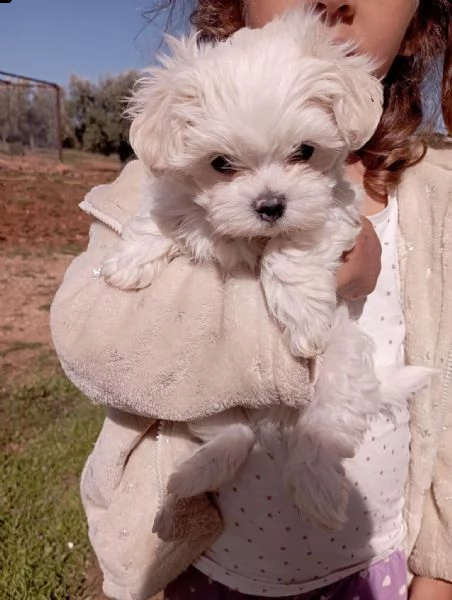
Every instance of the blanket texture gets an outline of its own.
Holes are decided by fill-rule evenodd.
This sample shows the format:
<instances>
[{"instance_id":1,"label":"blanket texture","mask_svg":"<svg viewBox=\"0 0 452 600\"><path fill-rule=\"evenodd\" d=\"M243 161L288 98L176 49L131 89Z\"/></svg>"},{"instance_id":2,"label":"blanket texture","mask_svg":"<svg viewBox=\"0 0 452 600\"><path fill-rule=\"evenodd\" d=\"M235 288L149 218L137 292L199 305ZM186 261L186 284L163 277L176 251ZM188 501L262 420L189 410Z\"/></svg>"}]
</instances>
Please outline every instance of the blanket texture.
<instances>
[{"instance_id":1,"label":"blanket texture","mask_svg":"<svg viewBox=\"0 0 452 600\"><path fill-rule=\"evenodd\" d=\"M138 208L146 174L140 162L131 162L115 182L92 190L81 207L95 218L88 250L71 264L51 310L52 333L62 365L73 382L91 398L110 407L101 433L82 475L82 497L88 519L90 537L104 573L106 594L121 600L145 600L164 587L210 546L222 530L221 518L207 496L193 499L173 515L172 539L161 540L152 530L155 514L165 503L165 482L175 465L193 452L193 441L188 437L184 421L240 405L258 408L275 402L302 407L312 397L308 365L291 357L276 325L270 319L257 281L247 273L225 280L213 265L196 266L181 257L173 261L150 288L136 292L123 292L107 286L97 275L104 254L117 240L123 224ZM412 573L452 582L452 150L429 151L424 161L408 171L398 191L400 232L399 253L403 301L407 330L406 361L436 367L440 375L411 401L411 455L405 510L407 533L405 548Z\"/></svg>"},{"instance_id":2,"label":"blanket texture","mask_svg":"<svg viewBox=\"0 0 452 600\"><path fill-rule=\"evenodd\" d=\"M101 403L147 417L186 421L240 405L252 408L281 404L293 407L303 407L311 400L309 364L292 356L278 326L269 315L258 277L252 273L238 271L225 279L216 264L194 265L185 256L174 259L147 289L134 292L124 292L110 287L96 274L106 251L115 238L110 228L119 230L138 205L140 185L143 181L143 170L139 163L130 163L115 183L92 190L82 204L83 210L104 221L93 225L88 251L73 262L54 301L51 316L54 343L63 367L69 376L87 396ZM133 183L130 189L123 190L131 179Z\"/></svg>"}]
</instances>

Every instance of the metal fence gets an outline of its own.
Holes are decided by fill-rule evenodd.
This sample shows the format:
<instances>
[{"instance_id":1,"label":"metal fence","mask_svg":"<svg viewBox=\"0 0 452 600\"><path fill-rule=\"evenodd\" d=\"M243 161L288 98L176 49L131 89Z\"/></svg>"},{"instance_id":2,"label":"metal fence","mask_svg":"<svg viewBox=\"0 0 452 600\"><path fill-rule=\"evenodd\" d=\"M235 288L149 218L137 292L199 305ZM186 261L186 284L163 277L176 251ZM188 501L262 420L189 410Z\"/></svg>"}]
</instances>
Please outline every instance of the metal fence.
<instances>
[{"instance_id":1,"label":"metal fence","mask_svg":"<svg viewBox=\"0 0 452 600\"><path fill-rule=\"evenodd\" d=\"M62 159L62 131L61 100L62 90L57 84L17 74L0 71L0 152L16 155L26 154L32 152L51 152L57 154L60 160Z\"/></svg>"}]
</instances>

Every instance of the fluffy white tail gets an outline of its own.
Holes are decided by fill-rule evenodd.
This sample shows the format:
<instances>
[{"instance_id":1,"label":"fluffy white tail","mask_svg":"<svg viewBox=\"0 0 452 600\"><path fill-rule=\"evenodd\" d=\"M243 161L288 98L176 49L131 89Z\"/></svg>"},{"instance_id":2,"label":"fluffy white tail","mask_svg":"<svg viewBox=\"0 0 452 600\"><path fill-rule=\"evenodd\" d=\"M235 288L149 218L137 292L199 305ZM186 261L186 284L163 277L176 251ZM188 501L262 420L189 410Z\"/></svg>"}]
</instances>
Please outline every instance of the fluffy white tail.
<instances>
[{"instance_id":1,"label":"fluffy white tail","mask_svg":"<svg viewBox=\"0 0 452 600\"><path fill-rule=\"evenodd\" d=\"M386 409L392 412L395 409L399 408L414 393L420 390L427 385L430 379L436 372L434 369L420 366L380 366L376 367L376 373L377 377L380 382L380 392L382 401Z\"/></svg>"}]
</instances>

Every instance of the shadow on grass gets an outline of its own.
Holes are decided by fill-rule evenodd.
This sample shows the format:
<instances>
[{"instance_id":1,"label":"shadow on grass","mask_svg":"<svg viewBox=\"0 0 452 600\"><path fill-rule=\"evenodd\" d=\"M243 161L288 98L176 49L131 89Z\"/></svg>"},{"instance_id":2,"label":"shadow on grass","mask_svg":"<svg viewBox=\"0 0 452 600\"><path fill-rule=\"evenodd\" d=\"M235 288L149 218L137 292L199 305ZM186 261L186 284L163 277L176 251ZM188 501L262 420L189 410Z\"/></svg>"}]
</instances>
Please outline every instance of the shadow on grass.
<instances>
[{"instance_id":1,"label":"shadow on grass","mask_svg":"<svg viewBox=\"0 0 452 600\"><path fill-rule=\"evenodd\" d=\"M86 533L85 517L80 503L78 485L81 470L97 436L103 417L103 410L87 401L67 380L61 372L55 375L35 377L27 384L9 383L0 387L0 596L1 600L88 600L96 597L95 590L90 590L86 575L93 561Z\"/></svg>"}]
</instances>

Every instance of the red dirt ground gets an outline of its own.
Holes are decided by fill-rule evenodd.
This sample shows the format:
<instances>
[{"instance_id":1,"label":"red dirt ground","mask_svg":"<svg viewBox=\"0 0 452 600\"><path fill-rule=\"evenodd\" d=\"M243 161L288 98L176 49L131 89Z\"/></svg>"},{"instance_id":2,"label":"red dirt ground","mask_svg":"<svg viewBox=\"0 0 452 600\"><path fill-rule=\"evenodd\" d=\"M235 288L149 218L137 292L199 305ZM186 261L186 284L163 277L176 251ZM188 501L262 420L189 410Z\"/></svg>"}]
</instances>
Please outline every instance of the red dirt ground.
<instances>
[{"instance_id":1,"label":"red dirt ground","mask_svg":"<svg viewBox=\"0 0 452 600\"><path fill-rule=\"evenodd\" d=\"M114 180L120 169L120 164L115 160L73 152L66 152L64 164L37 157L9 157L0 154L0 380L15 380L35 369L52 369L57 362L52 348L48 321L50 304L69 263L86 245L90 219L78 208L78 204L93 186ZM100 590L101 577L97 566L91 566L85 576L96 591L96 600L107 600ZM162 600L159 595L153 600Z\"/></svg>"},{"instance_id":2,"label":"red dirt ground","mask_svg":"<svg viewBox=\"0 0 452 600\"><path fill-rule=\"evenodd\" d=\"M30 361L36 356L52 356L48 318L49 305L70 261L86 245L89 219L77 206L85 194L93 186L113 180L121 167L116 160L94 157L80 153L70 152L67 165L35 157L7 157L0 154L0 377L15 378L30 367Z\"/></svg>"},{"instance_id":3,"label":"red dirt ground","mask_svg":"<svg viewBox=\"0 0 452 600\"><path fill-rule=\"evenodd\" d=\"M111 160L80 160L68 165L40 162L35 159L7 159L0 157L0 204L1 214L0 237L0 252L22 249L30 253L37 251L41 252L78 250L85 243L89 219L78 208L78 204L89 189L95 185L112 180L119 169L119 164Z\"/></svg>"}]
</instances>

